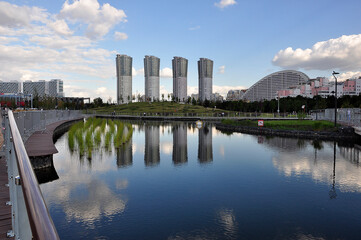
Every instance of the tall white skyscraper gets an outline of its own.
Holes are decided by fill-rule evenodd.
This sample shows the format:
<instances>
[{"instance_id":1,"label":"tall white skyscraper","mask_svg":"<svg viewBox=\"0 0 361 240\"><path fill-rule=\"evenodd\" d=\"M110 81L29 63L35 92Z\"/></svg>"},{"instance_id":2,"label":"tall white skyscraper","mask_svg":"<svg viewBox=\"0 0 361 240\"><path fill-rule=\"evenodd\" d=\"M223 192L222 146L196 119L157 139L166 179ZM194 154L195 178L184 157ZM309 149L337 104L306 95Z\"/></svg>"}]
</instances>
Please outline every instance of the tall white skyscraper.
<instances>
[{"instance_id":1,"label":"tall white skyscraper","mask_svg":"<svg viewBox=\"0 0 361 240\"><path fill-rule=\"evenodd\" d=\"M116 59L117 84L117 103L120 104L124 103L128 103L132 101L132 57L125 55L123 55L117 54Z\"/></svg>"},{"instance_id":2,"label":"tall white skyscraper","mask_svg":"<svg viewBox=\"0 0 361 240\"><path fill-rule=\"evenodd\" d=\"M187 74L188 60L184 58L180 57L174 57L172 61L173 77L173 95L176 101L186 102L187 98Z\"/></svg>"},{"instance_id":3,"label":"tall white skyscraper","mask_svg":"<svg viewBox=\"0 0 361 240\"><path fill-rule=\"evenodd\" d=\"M159 92L160 88L159 83L160 63L160 59L158 57L152 56L145 56L144 61L144 66L145 86L145 95L146 101L154 101L159 99Z\"/></svg>"},{"instance_id":4,"label":"tall white skyscraper","mask_svg":"<svg viewBox=\"0 0 361 240\"><path fill-rule=\"evenodd\" d=\"M209 59L205 58L201 58L198 62L198 66L199 84L199 99L200 101L211 100L212 91L213 85L212 81L213 75L213 61Z\"/></svg>"}]
</instances>

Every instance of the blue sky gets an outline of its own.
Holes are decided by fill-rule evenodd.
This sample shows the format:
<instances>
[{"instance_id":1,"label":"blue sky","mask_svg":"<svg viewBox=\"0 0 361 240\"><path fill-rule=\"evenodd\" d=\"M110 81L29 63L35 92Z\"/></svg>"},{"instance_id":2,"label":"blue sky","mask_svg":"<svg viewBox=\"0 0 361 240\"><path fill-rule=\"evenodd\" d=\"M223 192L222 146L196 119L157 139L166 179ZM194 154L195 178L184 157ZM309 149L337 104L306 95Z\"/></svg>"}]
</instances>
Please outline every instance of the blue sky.
<instances>
[{"instance_id":1,"label":"blue sky","mask_svg":"<svg viewBox=\"0 0 361 240\"><path fill-rule=\"evenodd\" d=\"M173 56L181 56L189 59L188 82L188 94L197 92L197 61L201 56L214 60L214 91L223 95L231 88L247 88L263 77L273 72L285 69L301 70L311 77L323 76L329 77L334 69L341 72L340 79L361 76L361 48L360 1L292 0L202 0L142 1L134 0L112 1L89 0L65 1L26 1L0 2L0 80L32 80L60 78L64 81L66 96L102 97L105 101L110 98L114 101L116 92L115 57L117 53L133 56L134 75L133 80L133 93L144 93L144 77L142 72L144 55L155 55L161 59L161 93L172 92L171 63Z\"/></svg>"}]
</instances>

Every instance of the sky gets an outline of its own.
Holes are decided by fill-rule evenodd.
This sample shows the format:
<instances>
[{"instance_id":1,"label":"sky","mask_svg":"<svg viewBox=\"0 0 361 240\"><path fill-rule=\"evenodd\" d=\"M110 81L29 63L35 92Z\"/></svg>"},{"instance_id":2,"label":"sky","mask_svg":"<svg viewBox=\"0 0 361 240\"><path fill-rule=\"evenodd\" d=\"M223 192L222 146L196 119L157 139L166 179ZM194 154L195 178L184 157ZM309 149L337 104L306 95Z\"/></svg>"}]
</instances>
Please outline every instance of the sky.
<instances>
[{"instance_id":1,"label":"sky","mask_svg":"<svg viewBox=\"0 0 361 240\"><path fill-rule=\"evenodd\" d=\"M340 72L339 80L361 76L361 1L357 0L223 0L86 0L50 1L44 0L0 1L0 80L5 81L45 80L60 79L64 80L64 92L67 97L102 97L104 101L114 102L116 98L116 81L115 60L116 54L125 54L133 57L133 94L144 94L144 72L143 59L145 55L153 55L160 58L161 67L160 92L166 95L172 92L172 66L171 61L174 56L180 56L188 59L188 95L198 92L198 84L197 61L202 57L214 60L213 91L225 96L229 89L246 89L268 74L287 69L298 70L307 74L310 78L321 77L331 78L333 70Z\"/></svg>"}]
</instances>

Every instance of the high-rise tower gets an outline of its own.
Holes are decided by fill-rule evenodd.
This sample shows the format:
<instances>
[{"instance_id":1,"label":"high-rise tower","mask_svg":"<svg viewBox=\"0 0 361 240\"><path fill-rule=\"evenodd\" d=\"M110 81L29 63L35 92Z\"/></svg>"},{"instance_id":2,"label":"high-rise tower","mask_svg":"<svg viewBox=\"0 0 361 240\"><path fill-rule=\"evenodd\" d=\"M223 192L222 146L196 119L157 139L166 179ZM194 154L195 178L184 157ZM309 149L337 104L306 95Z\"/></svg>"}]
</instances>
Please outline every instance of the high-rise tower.
<instances>
[{"instance_id":1,"label":"high-rise tower","mask_svg":"<svg viewBox=\"0 0 361 240\"><path fill-rule=\"evenodd\" d=\"M186 58L178 57L174 57L172 61L173 75L173 95L176 101L186 102L187 98L187 73L188 61Z\"/></svg>"},{"instance_id":2,"label":"high-rise tower","mask_svg":"<svg viewBox=\"0 0 361 240\"><path fill-rule=\"evenodd\" d=\"M128 103L132 101L132 57L125 55L123 55L117 54L116 59L117 84L117 103L120 104L124 103Z\"/></svg>"},{"instance_id":3,"label":"high-rise tower","mask_svg":"<svg viewBox=\"0 0 361 240\"><path fill-rule=\"evenodd\" d=\"M201 58L198 62L198 66L199 84L199 99L200 101L211 100L212 89L213 85L212 81L213 75L213 61L209 59L205 58Z\"/></svg>"},{"instance_id":4,"label":"high-rise tower","mask_svg":"<svg viewBox=\"0 0 361 240\"><path fill-rule=\"evenodd\" d=\"M144 61L144 66L145 86L145 93L146 101L154 101L159 99L159 82L160 64L160 60L158 57L152 56L145 56Z\"/></svg>"}]
</instances>

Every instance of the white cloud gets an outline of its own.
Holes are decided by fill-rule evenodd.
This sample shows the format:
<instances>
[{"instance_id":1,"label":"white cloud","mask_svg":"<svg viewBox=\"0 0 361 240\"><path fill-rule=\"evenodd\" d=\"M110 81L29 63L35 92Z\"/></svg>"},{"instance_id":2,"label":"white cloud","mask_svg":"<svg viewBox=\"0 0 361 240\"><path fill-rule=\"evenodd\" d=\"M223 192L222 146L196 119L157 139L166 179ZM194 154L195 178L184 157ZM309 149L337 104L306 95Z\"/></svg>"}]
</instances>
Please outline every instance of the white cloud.
<instances>
[{"instance_id":1,"label":"white cloud","mask_svg":"<svg viewBox=\"0 0 361 240\"><path fill-rule=\"evenodd\" d=\"M160 85L160 99L162 99L162 94L164 94L164 99L167 99L168 98L168 94L171 94L172 92L173 91L169 91L164 85Z\"/></svg>"},{"instance_id":2,"label":"white cloud","mask_svg":"<svg viewBox=\"0 0 361 240\"><path fill-rule=\"evenodd\" d=\"M293 48L289 47L283 50L281 50L273 57L273 64L285 68L297 69L302 68L308 70L333 70L338 69L342 71L354 71L361 68L361 34L357 35L344 35L338 38L315 43L312 48L302 49L299 48L294 50Z\"/></svg>"},{"instance_id":3,"label":"white cloud","mask_svg":"<svg viewBox=\"0 0 361 240\"><path fill-rule=\"evenodd\" d=\"M198 94L198 87L194 86L187 86L187 95L190 96L192 95L190 94Z\"/></svg>"},{"instance_id":4,"label":"white cloud","mask_svg":"<svg viewBox=\"0 0 361 240\"><path fill-rule=\"evenodd\" d=\"M357 78L361 76L361 72L359 71L354 71L356 72L350 71L348 72L340 73L340 75L336 75L338 81L344 81L348 79L353 79ZM334 77L332 76L329 77L330 81L334 81Z\"/></svg>"},{"instance_id":5,"label":"white cloud","mask_svg":"<svg viewBox=\"0 0 361 240\"><path fill-rule=\"evenodd\" d=\"M200 29L200 27L198 24L197 26L191 27L190 26L189 30L192 31Z\"/></svg>"},{"instance_id":6,"label":"white cloud","mask_svg":"<svg viewBox=\"0 0 361 240\"><path fill-rule=\"evenodd\" d=\"M220 74L224 74L225 72L225 65L223 65L219 67L218 72Z\"/></svg>"},{"instance_id":7,"label":"white cloud","mask_svg":"<svg viewBox=\"0 0 361 240\"><path fill-rule=\"evenodd\" d=\"M46 12L46 10L36 7L20 6L12 4L5 2L0 2L0 25L7 27L19 27L28 26L33 22L45 22L46 19L48 15Z\"/></svg>"},{"instance_id":8,"label":"white cloud","mask_svg":"<svg viewBox=\"0 0 361 240\"><path fill-rule=\"evenodd\" d=\"M143 68L136 70L133 66L132 71L132 76L136 76L141 75L139 76L143 75L144 77L144 68Z\"/></svg>"},{"instance_id":9,"label":"white cloud","mask_svg":"<svg viewBox=\"0 0 361 240\"><path fill-rule=\"evenodd\" d=\"M234 0L221 0L221 1L214 4L217 7L222 9L229 6L237 4L238 3Z\"/></svg>"},{"instance_id":10,"label":"white cloud","mask_svg":"<svg viewBox=\"0 0 361 240\"><path fill-rule=\"evenodd\" d=\"M218 93L224 97L226 96L229 90L237 90L246 89L246 87L242 86L223 86L213 85L213 93Z\"/></svg>"},{"instance_id":11,"label":"white cloud","mask_svg":"<svg viewBox=\"0 0 361 240\"><path fill-rule=\"evenodd\" d=\"M118 40L119 41L128 39L128 35L126 33L120 32L115 32L114 35L115 40Z\"/></svg>"},{"instance_id":12,"label":"white cloud","mask_svg":"<svg viewBox=\"0 0 361 240\"><path fill-rule=\"evenodd\" d=\"M213 93L218 93L224 97L226 96L229 90L237 90L246 89L246 87L242 86L225 86L213 85ZM187 94L190 96L192 94L198 94L198 87L194 86L188 86L187 90Z\"/></svg>"},{"instance_id":13,"label":"white cloud","mask_svg":"<svg viewBox=\"0 0 361 240\"><path fill-rule=\"evenodd\" d=\"M111 4L106 3L101 6L97 0L74 0L73 3L69 4L68 0L64 3L60 12L59 17L75 22L82 22L89 25L88 26L85 33L88 38L95 39L100 38L109 32L110 29L115 25L121 22L126 22L126 15L124 11L120 9L117 9L110 5Z\"/></svg>"},{"instance_id":14,"label":"white cloud","mask_svg":"<svg viewBox=\"0 0 361 240\"><path fill-rule=\"evenodd\" d=\"M74 85L64 84L64 91L66 94L66 96L88 97L91 97L91 101L95 98L100 97L102 98L103 102L107 102L108 98L115 99L116 99L116 92L113 90L109 89L105 87L100 87L94 90Z\"/></svg>"},{"instance_id":15,"label":"white cloud","mask_svg":"<svg viewBox=\"0 0 361 240\"><path fill-rule=\"evenodd\" d=\"M173 73L171 68L165 67L167 68L164 68L160 70L160 77L165 78L173 78Z\"/></svg>"},{"instance_id":16,"label":"white cloud","mask_svg":"<svg viewBox=\"0 0 361 240\"><path fill-rule=\"evenodd\" d=\"M61 19L60 20L56 20L48 23L48 26L57 33L61 35L63 35L68 36L73 34L73 31L70 30L65 20Z\"/></svg>"}]
</instances>

